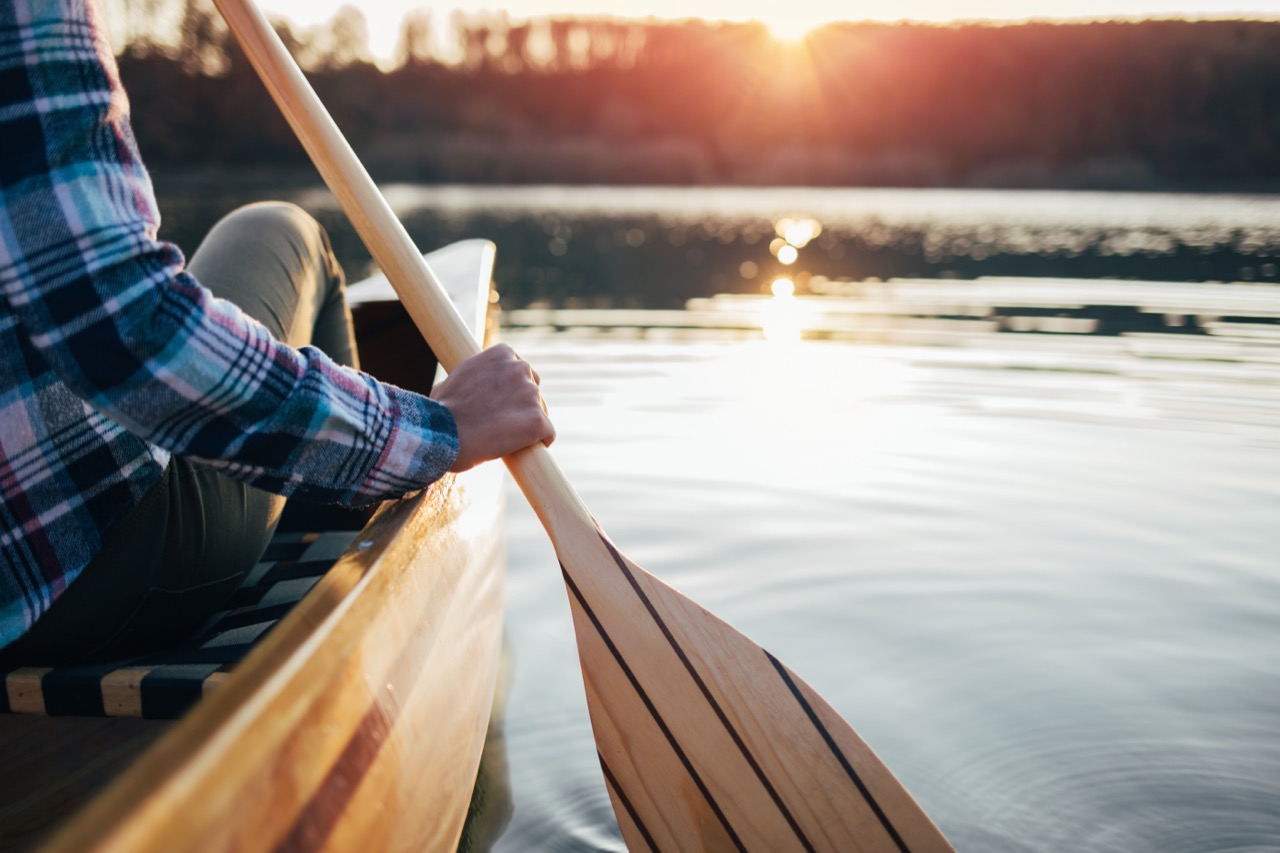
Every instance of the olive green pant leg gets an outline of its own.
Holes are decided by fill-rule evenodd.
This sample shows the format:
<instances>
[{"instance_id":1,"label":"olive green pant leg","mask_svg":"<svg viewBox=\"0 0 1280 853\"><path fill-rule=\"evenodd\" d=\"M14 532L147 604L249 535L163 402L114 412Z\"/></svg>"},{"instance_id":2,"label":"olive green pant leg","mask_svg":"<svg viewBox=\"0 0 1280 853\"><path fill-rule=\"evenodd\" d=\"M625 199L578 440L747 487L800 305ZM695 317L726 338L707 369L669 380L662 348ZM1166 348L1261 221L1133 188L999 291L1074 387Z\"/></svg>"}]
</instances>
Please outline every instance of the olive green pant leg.
<instances>
[{"instance_id":1,"label":"olive green pant leg","mask_svg":"<svg viewBox=\"0 0 1280 853\"><path fill-rule=\"evenodd\" d=\"M195 631L224 604L263 553L282 511L284 499L175 456L161 479L112 532L95 558L26 635L0 652L0 669L20 665L62 665L132 656L175 642ZM295 346L316 345L342 364L357 365L350 315L345 306L342 275L322 228L302 210L289 204L263 203L242 208L218 222L193 256L187 269L216 295L233 302L268 327L275 336Z\"/></svg>"}]
</instances>

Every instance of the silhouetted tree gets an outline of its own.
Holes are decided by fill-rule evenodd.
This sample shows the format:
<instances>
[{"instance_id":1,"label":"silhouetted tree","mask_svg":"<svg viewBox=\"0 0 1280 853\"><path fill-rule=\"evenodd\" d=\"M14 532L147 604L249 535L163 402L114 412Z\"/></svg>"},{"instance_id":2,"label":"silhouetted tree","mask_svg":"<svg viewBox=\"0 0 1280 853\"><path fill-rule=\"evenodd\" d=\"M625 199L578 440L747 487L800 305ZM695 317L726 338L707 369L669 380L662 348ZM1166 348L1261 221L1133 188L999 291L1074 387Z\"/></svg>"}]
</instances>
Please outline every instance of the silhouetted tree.
<instances>
[{"instance_id":1,"label":"silhouetted tree","mask_svg":"<svg viewBox=\"0 0 1280 853\"><path fill-rule=\"evenodd\" d=\"M403 20L395 55L396 65L400 67L433 63L436 59L436 50L433 42L434 34L431 12L425 8L417 8L409 12Z\"/></svg>"}]
</instances>

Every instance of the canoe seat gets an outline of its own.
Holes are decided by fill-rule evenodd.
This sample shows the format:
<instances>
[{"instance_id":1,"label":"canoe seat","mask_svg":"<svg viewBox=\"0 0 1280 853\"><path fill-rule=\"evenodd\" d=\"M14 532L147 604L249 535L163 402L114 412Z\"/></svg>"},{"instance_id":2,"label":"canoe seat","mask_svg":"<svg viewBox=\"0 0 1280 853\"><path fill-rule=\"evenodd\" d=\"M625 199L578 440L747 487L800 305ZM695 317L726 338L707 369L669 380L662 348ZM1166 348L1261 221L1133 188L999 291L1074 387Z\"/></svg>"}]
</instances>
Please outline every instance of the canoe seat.
<instances>
[{"instance_id":1,"label":"canoe seat","mask_svg":"<svg viewBox=\"0 0 1280 853\"><path fill-rule=\"evenodd\" d=\"M228 609L214 615L191 641L157 653L100 664L54 668L23 667L3 674L5 690L0 691L0 712L86 716L137 717L174 720L194 704L205 691L215 688L248 652L294 606L339 557L359 533L353 529L319 533L277 532L261 559L228 603Z\"/></svg>"}]
</instances>

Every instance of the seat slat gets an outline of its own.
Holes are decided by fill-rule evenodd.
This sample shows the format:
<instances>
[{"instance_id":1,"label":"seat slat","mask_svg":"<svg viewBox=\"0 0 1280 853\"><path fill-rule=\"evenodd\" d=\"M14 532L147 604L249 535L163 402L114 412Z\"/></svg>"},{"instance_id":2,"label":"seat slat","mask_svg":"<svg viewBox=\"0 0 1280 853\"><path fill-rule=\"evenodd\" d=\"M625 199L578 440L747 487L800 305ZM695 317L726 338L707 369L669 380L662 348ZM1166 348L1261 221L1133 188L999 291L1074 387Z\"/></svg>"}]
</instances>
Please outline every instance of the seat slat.
<instances>
[{"instance_id":1,"label":"seat slat","mask_svg":"<svg viewBox=\"0 0 1280 853\"><path fill-rule=\"evenodd\" d=\"M282 532L274 536L262 558L232 597L229 608L213 616L193 640L157 653L102 664L51 668L24 667L3 674L4 690L0 692L0 712L68 716L138 716L150 719L177 719L218 682L282 619L343 553L359 533L355 531L330 531L322 533Z\"/></svg>"}]
</instances>

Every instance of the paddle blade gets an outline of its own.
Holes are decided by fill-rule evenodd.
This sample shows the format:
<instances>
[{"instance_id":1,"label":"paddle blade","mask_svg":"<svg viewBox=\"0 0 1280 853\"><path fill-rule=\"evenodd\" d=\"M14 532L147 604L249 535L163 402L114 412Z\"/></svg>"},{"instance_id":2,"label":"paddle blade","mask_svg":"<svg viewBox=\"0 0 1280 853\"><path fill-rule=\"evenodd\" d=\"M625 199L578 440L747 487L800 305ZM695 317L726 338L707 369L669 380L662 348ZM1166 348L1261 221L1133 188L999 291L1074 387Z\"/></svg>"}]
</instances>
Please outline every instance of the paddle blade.
<instances>
[{"instance_id":1,"label":"paddle blade","mask_svg":"<svg viewBox=\"0 0 1280 853\"><path fill-rule=\"evenodd\" d=\"M571 602L590 711L602 767L622 832L630 850L686 851L723 850L778 851L951 851L951 846L897 780L854 731L813 689L750 639L626 559L598 532L598 549L589 557L585 541L572 548L575 565L562 564Z\"/></svg>"}]
</instances>

